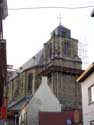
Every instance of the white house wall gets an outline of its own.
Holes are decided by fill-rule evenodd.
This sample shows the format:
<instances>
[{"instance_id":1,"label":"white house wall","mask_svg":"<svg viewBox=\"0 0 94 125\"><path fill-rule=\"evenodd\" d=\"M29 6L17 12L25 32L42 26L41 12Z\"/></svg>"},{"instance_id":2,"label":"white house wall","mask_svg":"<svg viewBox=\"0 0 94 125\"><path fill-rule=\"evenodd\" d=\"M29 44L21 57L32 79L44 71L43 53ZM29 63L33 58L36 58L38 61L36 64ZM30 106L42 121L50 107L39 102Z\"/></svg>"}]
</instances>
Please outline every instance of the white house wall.
<instances>
[{"instance_id":1,"label":"white house wall","mask_svg":"<svg viewBox=\"0 0 94 125\"><path fill-rule=\"evenodd\" d=\"M84 125L90 125L90 121L94 120L94 102L93 104L89 104L88 99L88 89L93 83L94 85L94 73L92 73L89 77L85 79L85 81L81 83L82 93L82 103L83 113L83 117Z\"/></svg>"},{"instance_id":2,"label":"white house wall","mask_svg":"<svg viewBox=\"0 0 94 125\"><path fill-rule=\"evenodd\" d=\"M56 97L52 92L47 83L47 78L45 77L42 78L42 83L37 91L34 96L36 98L40 100L41 100L42 106L41 104L40 110L43 111L48 111L51 112L49 111L54 112L54 111L57 112L55 111L60 112L61 110L61 105Z\"/></svg>"},{"instance_id":3,"label":"white house wall","mask_svg":"<svg viewBox=\"0 0 94 125\"><path fill-rule=\"evenodd\" d=\"M46 111L49 112L60 112L61 110L61 106L59 102L52 92L51 91L47 83L47 78L43 78L42 81L42 83L32 99L31 100L29 104L28 103L27 113L28 125L36 125L34 124L38 125L39 121L37 120L39 119L38 116L39 112L43 111L46 112Z\"/></svg>"},{"instance_id":4,"label":"white house wall","mask_svg":"<svg viewBox=\"0 0 94 125\"><path fill-rule=\"evenodd\" d=\"M35 98L33 98L30 103L27 109L27 125L37 125L39 121L38 120L38 114L40 110L41 101ZM31 103L32 103L32 104L31 105Z\"/></svg>"}]
</instances>

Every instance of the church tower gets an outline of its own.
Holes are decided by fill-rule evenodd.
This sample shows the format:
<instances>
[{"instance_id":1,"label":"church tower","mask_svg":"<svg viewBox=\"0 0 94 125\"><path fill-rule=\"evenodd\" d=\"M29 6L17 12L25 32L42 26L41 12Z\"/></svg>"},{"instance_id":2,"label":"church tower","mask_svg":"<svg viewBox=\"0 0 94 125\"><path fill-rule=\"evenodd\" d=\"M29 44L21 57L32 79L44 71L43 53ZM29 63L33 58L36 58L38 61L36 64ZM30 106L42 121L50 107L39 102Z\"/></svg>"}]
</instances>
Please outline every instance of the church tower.
<instances>
[{"instance_id":1,"label":"church tower","mask_svg":"<svg viewBox=\"0 0 94 125\"><path fill-rule=\"evenodd\" d=\"M44 59L44 63L43 74L47 76L48 78L48 83L53 92L59 100L62 105L62 110L73 109L77 109L81 108L81 90L80 85L76 82L76 78L81 74L82 70L82 62L78 55L78 40L76 39L71 38L71 31L60 24L57 28L52 31L51 35L51 39L47 42L44 45L44 53L43 57Z\"/></svg>"}]
</instances>

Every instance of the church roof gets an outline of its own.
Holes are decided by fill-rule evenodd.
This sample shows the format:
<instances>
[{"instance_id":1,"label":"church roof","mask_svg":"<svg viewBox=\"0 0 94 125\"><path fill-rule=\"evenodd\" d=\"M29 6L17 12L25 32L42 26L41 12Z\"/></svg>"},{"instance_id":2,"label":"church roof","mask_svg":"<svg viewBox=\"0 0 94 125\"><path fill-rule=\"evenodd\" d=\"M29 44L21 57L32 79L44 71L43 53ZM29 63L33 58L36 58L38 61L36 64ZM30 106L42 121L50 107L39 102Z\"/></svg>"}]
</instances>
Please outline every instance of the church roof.
<instances>
[{"instance_id":1,"label":"church roof","mask_svg":"<svg viewBox=\"0 0 94 125\"><path fill-rule=\"evenodd\" d=\"M29 68L39 65L41 65L41 63L40 63L43 52L43 49L41 49L36 55L31 58L25 63L21 66L21 70L23 71Z\"/></svg>"},{"instance_id":2,"label":"church roof","mask_svg":"<svg viewBox=\"0 0 94 125\"><path fill-rule=\"evenodd\" d=\"M23 71L33 67L36 66L41 66L43 62L42 63L43 57L42 59L43 53L44 50L42 48L36 55L32 57L26 62L18 69L15 70L9 80L11 80L15 78L18 74L19 73L23 72Z\"/></svg>"},{"instance_id":3,"label":"church roof","mask_svg":"<svg viewBox=\"0 0 94 125\"><path fill-rule=\"evenodd\" d=\"M22 110L22 107L23 109L25 105L28 104L29 101L31 100L32 96L27 96L29 97L25 97L20 100L16 102L13 102L8 105L8 111L18 111Z\"/></svg>"},{"instance_id":4,"label":"church roof","mask_svg":"<svg viewBox=\"0 0 94 125\"><path fill-rule=\"evenodd\" d=\"M61 25L60 25L54 29L51 34L53 36L54 35L63 37L70 38L71 36L71 31L67 28Z\"/></svg>"},{"instance_id":5,"label":"church roof","mask_svg":"<svg viewBox=\"0 0 94 125\"><path fill-rule=\"evenodd\" d=\"M58 26L54 29L60 29L60 30L64 29L69 30L69 29L61 25Z\"/></svg>"}]
</instances>

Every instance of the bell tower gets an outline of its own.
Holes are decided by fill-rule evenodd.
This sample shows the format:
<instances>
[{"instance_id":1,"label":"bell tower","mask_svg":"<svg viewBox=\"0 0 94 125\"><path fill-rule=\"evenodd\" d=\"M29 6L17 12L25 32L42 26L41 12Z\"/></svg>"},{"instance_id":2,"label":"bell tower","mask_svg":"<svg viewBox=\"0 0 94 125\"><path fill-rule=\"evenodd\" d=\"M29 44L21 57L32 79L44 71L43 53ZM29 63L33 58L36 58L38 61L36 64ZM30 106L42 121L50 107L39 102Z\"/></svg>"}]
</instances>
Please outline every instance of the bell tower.
<instances>
[{"instance_id":1,"label":"bell tower","mask_svg":"<svg viewBox=\"0 0 94 125\"><path fill-rule=\"evenodd\" d=\"M44 75L48 76L48 83L54 93L60 101L62 105L62 109L72 109L81 107L81 93L80 86L76 81L77 76L78 76L81 74L82 70L82 62L78 55L78 40L76 39L71 38L71 31L67 28L63 26L61 24L51 32L51 39L47 42L44 45L44 61L45 67L43 70Z\"/></svg>"}]
</instances>

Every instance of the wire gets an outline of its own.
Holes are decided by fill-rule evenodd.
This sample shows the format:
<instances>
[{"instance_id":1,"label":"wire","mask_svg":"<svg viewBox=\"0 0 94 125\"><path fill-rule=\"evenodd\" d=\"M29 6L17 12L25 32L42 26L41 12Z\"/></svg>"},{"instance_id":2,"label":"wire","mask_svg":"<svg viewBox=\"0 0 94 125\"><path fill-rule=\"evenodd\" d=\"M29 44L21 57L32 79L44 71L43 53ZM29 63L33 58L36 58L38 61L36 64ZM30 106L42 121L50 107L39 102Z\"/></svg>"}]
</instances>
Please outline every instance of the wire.
<instances>
[{"instance_id":1,"label":"wire","mask_svg":"<svg viewBox=\"0 0 94 125\"><path fill-rule=\"evenodd\" d=\"M8 10L25 10L38 9L80 9L93 8L94 6L94 5L90 5L92 6L85 6L71 7L65 7L59 6L61 7L55 6L49 6L39 7L35 7L21 8L8 8Z\"/></svg>"}]
</instances>

